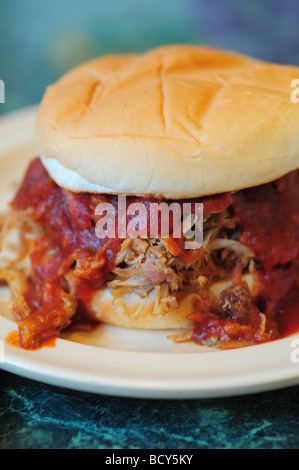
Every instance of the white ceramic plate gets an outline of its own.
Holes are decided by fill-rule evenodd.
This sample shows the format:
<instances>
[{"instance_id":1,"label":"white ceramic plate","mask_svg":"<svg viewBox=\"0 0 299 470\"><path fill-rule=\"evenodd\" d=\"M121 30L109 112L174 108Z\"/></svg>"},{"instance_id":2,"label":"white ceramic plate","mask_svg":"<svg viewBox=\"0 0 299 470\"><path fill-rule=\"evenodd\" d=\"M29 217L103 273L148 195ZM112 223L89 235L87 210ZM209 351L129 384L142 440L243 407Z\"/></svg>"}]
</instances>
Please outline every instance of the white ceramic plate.
<instances>
[{"instance_id":1,"label":"white ceramic plate","mask_svg":"<svg viewBox=\"0 0 299 470\"><path fill-rule=\"evenodd\" d=\"M296 362L297 356L294 340L299 339L299 335L266 344L236 350L224 351L207 350L191 343L176 345L166 337L172 332L158 332L127 330L111 326L102 325L92 333L74 333L57 340L55 348L45 348L35 351L26 351L10 346L5 339L16 326L7 309L3 303L0 310L0 367L18 375L55 385L88 392L133 397L178 399L216 397L244 394L275 389L299 383L299 366ZM36 109L30 108L0 119L0 211L4 210L7 202L12 196L23 175L28 162L35 154L33 139ZM0 293L2 297L7 296L7 289L3 288Z\"/></svg>"}]
</instances>

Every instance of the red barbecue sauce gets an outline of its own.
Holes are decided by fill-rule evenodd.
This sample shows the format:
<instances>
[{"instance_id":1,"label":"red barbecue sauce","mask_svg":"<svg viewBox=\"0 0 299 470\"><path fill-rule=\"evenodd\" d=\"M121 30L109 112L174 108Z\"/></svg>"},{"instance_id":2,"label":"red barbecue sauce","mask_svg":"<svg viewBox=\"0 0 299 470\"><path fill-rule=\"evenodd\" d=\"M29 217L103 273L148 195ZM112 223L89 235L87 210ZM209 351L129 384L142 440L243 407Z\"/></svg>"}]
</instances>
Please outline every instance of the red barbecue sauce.
<instances>
[{"instance_id":1,"label":"red barbecue sauce","mask_svg":"<svg viewBox=\"0 0 299 470\"><path fill-rule=\"evenodd\" d=\"M257 258L262 262L264 269L261 273L261 289L259 303L264 312L273 320L277 320L277 336L284 337L299 331L299 170L290 173L272 183L241 191L235 195L232 206L243 230L241 240L248 246L252 248ZM269 330L272 325L268 325Z\"/></svg>"},{"instance_id":2,"label":"red barbecue sauce","mask_svg":"<svg viewBox=\"0 0 299 470\"><path fill-rule=\"evenodd\" d=\"M95 209L102 202L109 202L113 204L117 216L117 196L70 192L58 186L48 175L39 158L35 158L29 166L23 182L12 204L13 209L26 213L32 220L41 223L46 233L35 241L31 256L33 272L25 298L32 312L29 316L36 328L34 339L27 341L31 331L30 321L22 313L17 311L21 318L19 322L20 339L22 347L35 348L48 337L55 336L72 322L63 315L63 293L67 289L63 281L63 274L73 269L75 274L73 277L78 305L77 311L87 315L86 306L96 291L105 281L105 276L114 266L116 256L124 239L99 239L95 233L96 218ZM271 339L271 329L275 330L275 320L279 302L295 289L298 268L295 264L299 250L298 242L299 238L298 224L299 216L299 171L290 174L274 183L238 192L212 196L188 201L204 203L204 215L222 211L231 205L235 212L238 222L243 229L242 240L253 249L264 266L260 276L262 288L259 303L267 313L269 320L267 327ZM196 342L203 333L206 337L212 334L215 328L221 328L221 322L208 324L196 323L195 317L194 338ZM152 198L127 197L127 204L134 202L143 202L147 208L149 222L149 203L158 201ZM184 250L182 240L176 239L178 254L182 259L189 254ZM297 309L299 317L298 301L294 299L291 310L293 318ZM253 332L250 338L252 344L258 341ZM289 312L285 311L282 316L286 318ZM42 331L39 337L39 323ZM272 336L277 337L280 333L276 333Z\"/></svg>"},{"instance_id":3,"label":"red barbecue sauce","mask_svg":"<svg viewBox=\"0 0 299 470\"><path fill-rule=\"evenodd\" d=\"M18 348L22 348L19 331L17 330L12 330L6 337L6 342L11 346ZM57 337L55 336L49 337L41 341L36 347L30 349L33 350L38 350L42 348L52 348L56 346L56 341Z\"/></svg>"}]
</instances>

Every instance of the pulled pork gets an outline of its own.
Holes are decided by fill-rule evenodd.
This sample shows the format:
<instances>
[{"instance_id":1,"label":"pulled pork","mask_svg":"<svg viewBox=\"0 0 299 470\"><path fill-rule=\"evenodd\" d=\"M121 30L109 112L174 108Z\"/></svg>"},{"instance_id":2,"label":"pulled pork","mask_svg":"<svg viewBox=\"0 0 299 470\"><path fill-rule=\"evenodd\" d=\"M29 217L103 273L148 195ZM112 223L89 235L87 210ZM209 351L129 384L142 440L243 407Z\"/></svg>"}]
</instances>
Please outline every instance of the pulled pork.
<instances>
[{"instance_id":1,"label":"pulled pork","mask_svg":"<svg viewBox=\"0 0 299 470\"><path fill-rule=\"evenodd\" d=\"M194 324L194 333L181 336L203 344L229 347L235 343L239 346L275 339L279 334L276 319L276 313L289 292L296 287L298 273L299 207L299 172L293 172L273 183L230 194L219 195L198 199L204 206L203 244L199 249L184 250L184 232L181 239L169 238L155 238L97 239L95 232L96 219L95 209L100 202L111 202L116 208L117 198L113 196L71 192L61 188L50 178L40 161L36 159L32 163L18 192L11 205L12 210L3 222L0 261L0 277L10 284L15 298L14 311L17 318L22 347L35 348L47 337L58 334L71 323L76 313L88 314L86 306L96 291L105 284L112 290L123 289L135 292L144 299L155 290L159 299L156 313L163 314L178 307L178 292L197 292L202 299L202 308L188 317ZM259 296L253 296L243 276L254 272L260 283ZM212 284L222 281L226 284L215 303L209 294ZM144 201L145 205L156 200L130 197L128 202Z\"/></svg>"}]
</instances>

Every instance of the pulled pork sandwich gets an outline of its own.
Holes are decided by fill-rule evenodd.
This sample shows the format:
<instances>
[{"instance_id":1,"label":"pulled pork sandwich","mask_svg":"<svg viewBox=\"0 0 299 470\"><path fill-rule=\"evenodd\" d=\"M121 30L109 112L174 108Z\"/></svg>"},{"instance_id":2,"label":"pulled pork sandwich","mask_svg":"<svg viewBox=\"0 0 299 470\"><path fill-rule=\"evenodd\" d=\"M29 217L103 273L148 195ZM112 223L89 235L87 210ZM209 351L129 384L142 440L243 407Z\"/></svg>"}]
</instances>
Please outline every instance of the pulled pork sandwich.
<instances>
[{"instance_id":1,"label":"pulled pork sandwich","mask_svg":"<svg viewBox=\"0 0 299 470\"><path fill-rule=\"evenodd\" d=\"M68 73L46 91L37 117L36 142L39 157L33 160L2 224L0 275L11 287L21 344L24 348L35 348L46 338L58 334L80 316L128 328L181 330L176 341L193 340L201 344L228 348L245 346L280 338L279 317L289 309L299 312L298 291L299 251L299 107L290 101L290 84L299 74L298 68L267 63L238 54L202 47L181 45L161 47L140 55L111 55L91 61ZM111 203L117 213L118 195L126 195L127 203L142 202L149 212L150 203L193 201L203 203L203 241L201 247L185 249L186 232L182 229L180 238L156 236L99 238L96 233L98 218L96 209L100 203Z\"/></svg>"}]
</instances>

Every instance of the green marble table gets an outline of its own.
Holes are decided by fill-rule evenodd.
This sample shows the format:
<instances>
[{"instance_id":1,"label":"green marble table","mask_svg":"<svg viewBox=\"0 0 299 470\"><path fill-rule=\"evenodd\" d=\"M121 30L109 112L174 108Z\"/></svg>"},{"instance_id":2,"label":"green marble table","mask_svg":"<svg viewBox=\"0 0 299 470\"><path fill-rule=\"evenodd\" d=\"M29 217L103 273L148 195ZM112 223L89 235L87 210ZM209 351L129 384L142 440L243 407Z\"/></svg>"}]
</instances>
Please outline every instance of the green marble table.
<instances>
[{"instance_id":1,"label":"green marble table","mask_svg":"<svg viewBox=\"0 0 299 470\"><path fill-rule=\"evenodd\" d=\"M221 399L212 399L181 401L171 400L143 400L103 396L57 388L26 379L0 371L0 448L37 449L179 449L206 449L210 448L225 449L294 449L299 447L299 386L268 393Z\"/></svg>"}]
</instances>

